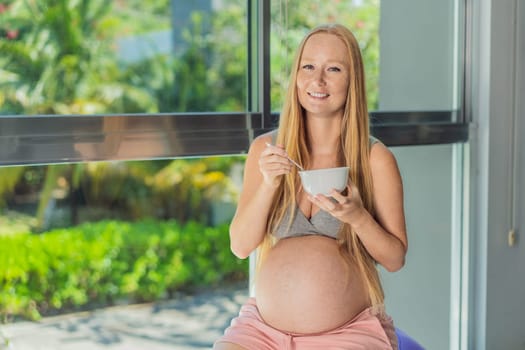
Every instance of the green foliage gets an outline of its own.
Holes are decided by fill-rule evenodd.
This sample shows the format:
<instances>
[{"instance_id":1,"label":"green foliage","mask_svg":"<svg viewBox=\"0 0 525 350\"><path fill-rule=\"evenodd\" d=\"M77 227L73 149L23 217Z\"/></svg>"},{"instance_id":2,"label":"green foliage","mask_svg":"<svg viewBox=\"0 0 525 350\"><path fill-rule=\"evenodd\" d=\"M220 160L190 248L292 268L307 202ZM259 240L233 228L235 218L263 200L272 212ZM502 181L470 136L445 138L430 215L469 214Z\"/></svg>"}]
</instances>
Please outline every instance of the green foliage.
<instances>
[{"instance_id":1,"label":"green foliage","mask_svg":"<svg viewBox=\"0 0 525 350\"><path fill-rule=\"evenodd\" d=\"M0 52L0 110L2 114L78 114L222 111L243 111L246 98L246 58L244 13L240 12L243 6L234 3L214 14L193 11L191 28L185 29L184 37L188 47L182 55L160 54L132 64L123 64L118 56L117 39L162 30L169 30L171 23L169 0L129 1L125 2L57 0L45 2L32 2L16 0L0 12ZM209 31L211 21L213 30Z\"/></svg>"},{"instance_id":2,"label":"green foliage","mask_svg":"<svg viewBox=\"0 0 525 350\"><path fill-rule=\"evenodd\" d=\"M164 54L157 55L137 63L126 65L125 75L130 83L155 97L159 112L244 111L246 102L246 75L247 71L246 26L244 22L243 6L232 1L227 7L219 12L212 14L196 11L191 14L191 26L182 30L182 36L187 47L180 55Z\"/></svg>"},{"instance_id":3,"label":"green foliage","mask_svg":"<svg viewBox=\"0 0 525 350\"><path fill-rule=\"evenodd\" d=\"M239 158L214 157L212 158L194 159L173 161L148 180L154 191L153 204L156 208L163 208L165 217L173 217L183 222L191 219L207 223L211 203L215 201L236 202L238 188L234 186L228 176L229 168L233 162L239 161ZM228 165L228 170L221 168L221 162Z\"/></svg>"},{"instance_id":4,"label":"green foliage","mask_svg":"<svg viewBox=\"0 0 525 350\"><path fill-rule=\"evenodd\" d=\"M138 89L122 80L122 74L112 47L115 35L119 28L119 22L112 13L112 2L101 0L89 1L55 0L46 2L15 0L0 16L5 18L5 26L12 35L0 38L0 110L9 114L83 114L131 112L156 112L155 100L144 91Z\"/></svg>"},{"instance_id":5,"label":"green foliage","mask_svg":"<svg viewBox=\"0 0 525 350\"><path fill-rule=\"evenodd\" d=\"M164 29L170 29L170 8L171 0L128 0L124 1L118 1L114 2L114 11L115 17L112 19L118 21L118 32L127 35L139 34Z\"/></svg>"},{"instance_id":6,"label":"green foliage","mask_svg":"<svg viewBox=\"0 0 525 350\"><path fill-rule=\"evenodd\" d=\"M24 167L21 166L17 167L0 167L0 214L4 208L6 204L4 198L14 191L15 186L23 174L24 170Z\"/></svg>"},{"instance_id":7,"label":"green foliage","mask_svg":"<svg viewBox=\"0 0 525 350\"><path fill-rule=\"evenodd\" d=\"M135 220L145 217L165 219L175 218L181 222L193 220L205 223L209 222L210 207L213 202L223 201L234 203L237 197L238 190L229 176L231 166L242 160L238 157L206 157L208 158L180 159L158 162L111 162L89 163L84 166L85 174L79 185L88 206L105 208L107 213L121 213L117 216L130 220Z\"/></svg>"},{"instance_id":8,"label":"green foliage","mask_svg":"<svg viewBox=\"0 0 525 350\"><path fill-rule=\"evenodd\" d=\"M174 87L176 99L174 106L177 111L205 111L214 110L214 106L210 104L209 100L212 96L209 92L214 90L209 81L207 58L209 54L210 41L206 39L204 31L206 26L206 16L202 13L196 12L191 16L193 27L188 31L184 31L183 36L189 44L188 48L180 58L175 62L176 74L176 83Z\"/></svg>"},{"instance_id":9,"label":"green foliage","mask_svg":"<svg viewBox=\"0 0 525 350\"><path fill-rule=\"evenodd\" d=\"M236 258L229 251L228 226L210 227L194 222L182 225L172 220L163 222L143 221L135 223L112 221L85 224L75 227L50 231L39 235L24 234L0 236L0 315L6 320L17 315L36 320L43 314L59 311L68 311L81 308L108 305L124 298L130 302L152 301L171 296L177 291L203 286L208 286L246 278L248 269L247 262Z\"/></svg>"},{"instance_id":10,"label":"green foliage","mask_svg":"<svg viewBox=\"0 0 525 350\"><path fill-rule=\"evenodd\" d=\"M88 221L95 221L106 219L138 220L147 217L165 220L174 218L182 222L193 220L214 225L214 204L224 202L234 205L237 199L239 189L232 179L231 175L233 165L242 166L244 157L234 156L217 156L215 157L146 161L97 162L74 164L60 164L41 166L0 167L0 234L24 231L39 232L54 227L62 227ZM58 215L50 211L50 206L59 207L62 212ZM37 218L27 218L14 211L29 213Z\"/></svg>"}]
</instances>

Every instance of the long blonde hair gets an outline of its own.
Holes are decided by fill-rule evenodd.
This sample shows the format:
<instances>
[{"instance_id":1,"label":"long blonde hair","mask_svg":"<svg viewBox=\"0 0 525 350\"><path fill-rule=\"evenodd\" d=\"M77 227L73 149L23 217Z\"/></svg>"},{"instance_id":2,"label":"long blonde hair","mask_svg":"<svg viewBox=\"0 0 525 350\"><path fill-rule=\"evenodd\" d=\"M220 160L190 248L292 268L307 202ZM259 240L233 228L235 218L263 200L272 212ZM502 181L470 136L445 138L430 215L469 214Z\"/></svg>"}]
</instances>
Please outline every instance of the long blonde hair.
<instances>
[{"instance_id":1,"label":"long blonde hair","mask_svg":"<svg viewBox=\"0 0 525 350\"><path fill-rule=\"evenodd\" d=\"M369 121L366 100L365 79L362 59L358 43L351 31L339 24L330 24L317 27L308 33L303 39L297 51L291 71L289 87L281 114L276 143L284 146L289 156L307 168L310 161L307 143L304 111L299 102L296 85L297 75L302 54L305 44L312 35L319 33L326 33L335 35L341 39L348 50L349 61L349 75L350 79L342 123L340 149L342 161L350 168L349 176L360 192L364 207L368 210L370 214L374 216L373 197L373 186L369 158L370 147L369 134ZM379 306L383 304L384 296L375 262L349 224L343 224L338 236L339 250L347 262L357 266L368 292L369 301L372 306ZM271 233L283 218L285 212L296 200L296 196L300 183L298 174L295 168L291 173L282 178L274 203L277 203L271 210L266 238L259 248L258 262L263 261L267 252L275 242Z\"/></svg>"}]
</instances>

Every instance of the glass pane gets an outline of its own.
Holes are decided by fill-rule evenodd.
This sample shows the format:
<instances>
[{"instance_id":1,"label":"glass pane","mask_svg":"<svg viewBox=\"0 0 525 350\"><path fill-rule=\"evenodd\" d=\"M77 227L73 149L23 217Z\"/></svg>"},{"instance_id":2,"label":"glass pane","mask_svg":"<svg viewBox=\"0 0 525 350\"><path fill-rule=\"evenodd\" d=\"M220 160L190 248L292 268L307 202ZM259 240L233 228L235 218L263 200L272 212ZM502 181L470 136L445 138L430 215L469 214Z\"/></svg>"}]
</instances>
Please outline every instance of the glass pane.
<instances>
[{"instance_id":1,"label":"glass pane","mask_svg":"<svg viewBox=\"0 0 525 350\"><path fill-rule=\"evenodd\" d=\"M369 111L453 111L461 109L463 76L464 17L463 2L459 0L434 1L428 0L414 2L409 0L395 1L365 0L320 2L312 0L297 2L280 0L272 3L272 20L271 49L272 109L279 111L289 75L289 69L300 40L308 30L320 24L336 22L348 26L354 33L361 47L365 68ZM457 113L444 115L450 119L456 117Z\"/></svg>"},{"instance_id":2,"label":"glass pane","mask_svg":"<svg viewBox=\"0 0 525 350\"><path fill-rule=\"evenodd\" d=\"M0 167L0 317L2 321L0 344L10 341L8 348L31 349L39 347L65 349L87 346L91 349L101 349L111 345L99 339L111 335L111 344L120 347L159 349L181 345L189 345L199 336L199 347L211 347L214 340L219 337L240 306L230 307L247 294L248 261L238 259L230 252L228 228L235 207L241 179L244 157L230 156L171 160L120 162L100 162L38 166ZM123 306L146 302L156 303L129 309ZM98 309L96 314L78 314L74 312ZM37 328L34 323L18 321L41 319ZM204 316L195 303L207 309ZM225 311L222 302L229 303L230 311ZM237 296L238 300L229 301L224 298ZM117 305L122 306L116 310L107 307ZM59 320L51 316L63 315ZM151 323L142 321L150 317ZM185 326L181 320L191 322ZM215 311L216 317L208 318ZM209 293L205 299L201 293Z\"/></svg>"},{"instance_id":3,"label":"glass pane","mask_svg":"<svg viewBox=\"0 0 525 350\"><path fill-rule=\"evenodd\" d=\"M35 1L13 0L2 3L0 14L0 115L71 114L108 114L209 111L244 111L246 102L246 1L234 0L226 2L203 0L189 2L185 0L111 1Z\"/></svg>"},{"instance_id":4,"label":"glass pane","mask_svg":"<svg viewBox=\"0 0 525 350\"><path fill-rule=\"evenodd\" d=\"M419 1L402 0L393 2L389 1L381 1L380 42L379 109L393 111L430 111L457 110L461 108L463 61L464 30L463 1L457 0L433 1L429 0Z\"/></svg>"}]
</instances>

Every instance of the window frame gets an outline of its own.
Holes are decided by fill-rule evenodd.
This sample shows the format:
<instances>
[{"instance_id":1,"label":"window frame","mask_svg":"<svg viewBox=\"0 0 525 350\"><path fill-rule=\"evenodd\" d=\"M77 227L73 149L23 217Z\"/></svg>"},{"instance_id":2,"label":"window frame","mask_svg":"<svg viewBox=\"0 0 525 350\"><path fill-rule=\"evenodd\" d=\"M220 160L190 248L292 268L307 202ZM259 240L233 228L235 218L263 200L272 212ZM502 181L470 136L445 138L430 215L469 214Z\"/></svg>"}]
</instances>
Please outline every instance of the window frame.
<instances>
[{"instance_id":1,"label":"window frame","mask_svg":"<svg viewBox=\"0 0 525 350\"><path fill-rule=\"evenodd\" d=\"M76 115L0 116L0 166L98 161L129 160L138 160L217 155L246 154L254 137L277 127L279 115L270 111L270 0L248 0L247 24L248 28L247 113L174 113L119 115ZM398 146L463 143L469 138L469 112L470 80L467 63L470 52L470 16L468 0L464 0L465 16L462 61L463 76L460 109L440 111L370 111L371 132L389 146Z\"/></svg>"}]
</instances>

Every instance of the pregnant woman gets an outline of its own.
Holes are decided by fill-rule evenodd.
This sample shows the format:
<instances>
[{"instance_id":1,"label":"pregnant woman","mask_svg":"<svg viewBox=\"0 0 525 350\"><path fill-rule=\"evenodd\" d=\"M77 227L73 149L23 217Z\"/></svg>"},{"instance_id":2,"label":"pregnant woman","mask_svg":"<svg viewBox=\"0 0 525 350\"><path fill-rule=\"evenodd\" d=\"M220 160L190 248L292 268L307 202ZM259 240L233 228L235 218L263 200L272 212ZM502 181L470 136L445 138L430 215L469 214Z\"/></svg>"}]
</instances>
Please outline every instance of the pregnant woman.
<instances>
[{"instance_id":1,"label":"pregnant woman","mask_svg":"<svg viewBox=\"0 0 525 350\"><path fill-rule=\"evenodd\" d=\"M215 344L213 349L398 349L392 321L385 312L383 305L384 296L376 266L380 264L389 271L397 271L403 266L407 249L402 182L396 160L387 147L369 134L369 124L366 103L364 68L358 44L352 33L343 25L319 26L307 34L300 45L292 69L287 97L282 112L278 130L257 137L251 145L245 165L244 182L236 213L230 227L231 249L237 257L246 258L257 248L258 253L255 286L255 298L250 298ZM293 159L305 169L314 169L345 166L350 167L347 189L339 192L334 190L328 195L306 193L302 188L297 169L288 159Z\"/></svg>"}]
</instances>

